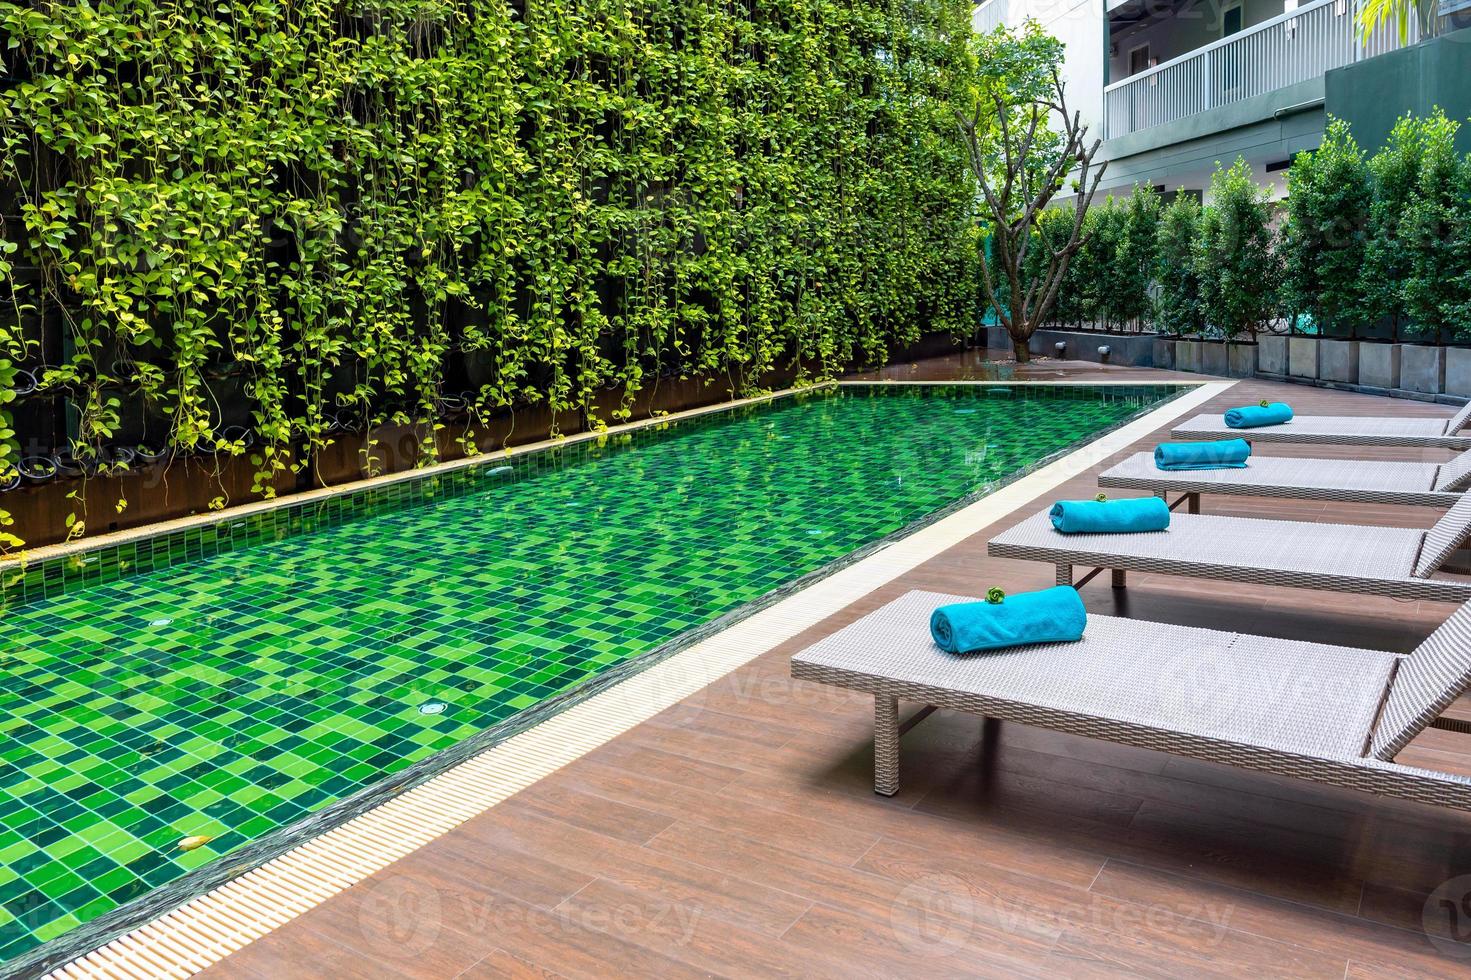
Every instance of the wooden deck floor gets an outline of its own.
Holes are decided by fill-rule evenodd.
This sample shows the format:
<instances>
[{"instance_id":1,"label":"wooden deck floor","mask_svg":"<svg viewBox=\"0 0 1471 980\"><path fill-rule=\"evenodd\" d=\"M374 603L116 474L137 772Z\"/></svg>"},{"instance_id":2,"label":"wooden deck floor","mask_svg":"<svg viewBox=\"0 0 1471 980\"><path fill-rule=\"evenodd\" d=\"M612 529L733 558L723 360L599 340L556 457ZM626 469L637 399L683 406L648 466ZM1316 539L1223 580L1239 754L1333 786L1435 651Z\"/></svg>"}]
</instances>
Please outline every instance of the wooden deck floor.
<instances>
[{"instance_id":1,"label":"wooden deck floor","mask_svg":"<svg viewBox=\"0 0 1471 980\"><path fill-rule=\"evenodd\" d=\"M223 961L209 974L226 977L734 976L1410 976L1471 975L1471 961L1423 932L1426 898L1447 880L1471 872L1471 817L1030 729L940 712L904 737L902 792L887 800L871 793L871 700L788 679L788 657L805 644L914 587L972 594L996 583L1012 591L1051 584L1052 569L985 557L986 539L1034 510L1025 507L797 638ZM1091 611L1407 652L1451 610L1443 605L1133 576L1128 591L1116 595L1102 576L1083 590ZM1284 397L1304 413L1448 415L1448 407L1248 381L1208 408ZM1422 526L1439 515L1424 509L1206 498L1206 512ZM1400 758L1407 763L1471 773L1471 737L1436 731L1422 736ZM957 371L954 361L893 369L898 376L920 377ZM1433 924L1471 931L1471 924L1432 902ZM1066 485L1057 497L1095 493L1092 472ZM1377 457L1444 459L1445 455L1377 451ZM1073 368L1080 378L1136 372ZM1311 448L1262 446L1262 452L1307 454Z\"/></svg>"}]
</instances>

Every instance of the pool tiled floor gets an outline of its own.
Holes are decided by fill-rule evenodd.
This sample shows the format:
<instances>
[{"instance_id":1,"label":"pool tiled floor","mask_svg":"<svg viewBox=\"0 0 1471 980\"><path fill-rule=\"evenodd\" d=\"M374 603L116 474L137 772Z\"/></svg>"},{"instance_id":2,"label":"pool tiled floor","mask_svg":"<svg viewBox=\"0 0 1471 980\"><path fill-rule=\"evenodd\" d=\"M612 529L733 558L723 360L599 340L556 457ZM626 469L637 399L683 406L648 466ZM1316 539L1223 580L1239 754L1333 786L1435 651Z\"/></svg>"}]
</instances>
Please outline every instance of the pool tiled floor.
<instances>
[{"instance_id":1,"label":"pool tiled floor","mask_svg":"<svg viewBox=\"0 0 1471 980\"><path fill-rule=\"evenodd\" d=\"M823 390L475 467L436 499L6 609L0 725L0 958L8 959L549 698L1150 407L1175 388L854 387Z\"/></svg>"}]
</instances>

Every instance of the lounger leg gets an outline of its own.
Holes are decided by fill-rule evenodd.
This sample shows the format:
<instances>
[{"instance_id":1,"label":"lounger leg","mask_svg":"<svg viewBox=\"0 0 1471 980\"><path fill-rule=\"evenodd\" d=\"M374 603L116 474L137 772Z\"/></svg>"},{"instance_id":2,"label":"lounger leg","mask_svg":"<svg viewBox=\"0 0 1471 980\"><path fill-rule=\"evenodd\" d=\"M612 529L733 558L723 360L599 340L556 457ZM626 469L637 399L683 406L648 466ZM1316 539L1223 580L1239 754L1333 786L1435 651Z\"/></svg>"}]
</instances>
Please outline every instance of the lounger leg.
<instances>
[{"instance_id":1,"label":"lounger leg","mask_svg":"<svg viewBox=\"0 0 1471 980\"><path fill-rule=\"evenodd\" d=\"M1070 564L1056 564L1056 584L1059 586L1069 586L1073 585L1073 566Z\"/></svg>"},{"instance_id":2,"label":"lounger leg","mask_svg":"<svg viewBox=\"0 0 1471 980\"><path fill-rule=\"evenodd\" d=\"M899 741L898 712L898 703L896 698L876 694L875 700L874 756L875 760L875 793L886 796L894 796L898 790Z\"/></svg>"},{"instance_id":3,"label":"lounger leg","mask_svg":"<svg viewBox=\"0 0 1471 980\"><path fill-rule=\"evenodd\" d=\"M1111 569L1111 582L1112 588L1118 589L1122 589L1126 587L1126 570L1122 569Z\"/></svg>"},{"instance_id":4,"label":"lounger leg","mask_svg":"<svg viewBox=\"0 0 1471 980\"><path fill-rule=\"evenodd\" d=\"M1191 493L1187 495L1187 513L1192 514L1200 514L1200 493Z\"/></svg>"}]
</instances>

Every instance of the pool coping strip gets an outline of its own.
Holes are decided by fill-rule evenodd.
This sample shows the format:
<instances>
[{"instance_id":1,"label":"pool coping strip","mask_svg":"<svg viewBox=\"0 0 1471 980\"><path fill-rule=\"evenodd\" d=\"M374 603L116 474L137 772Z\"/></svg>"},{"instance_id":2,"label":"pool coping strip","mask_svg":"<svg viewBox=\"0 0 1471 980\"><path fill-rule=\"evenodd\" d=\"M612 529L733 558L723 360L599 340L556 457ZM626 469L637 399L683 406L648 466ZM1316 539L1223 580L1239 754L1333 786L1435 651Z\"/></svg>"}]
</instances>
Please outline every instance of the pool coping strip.
<instances>
[{"instance_id":1,"label":"pool coping strip","mask_svg":"<svg viewBox=\"0 0 1471 980\"><path fill-rule=\"evenodd\" d=\"M444 767L446 750L419 764L441 763L431 774L412 767L396 776L386 801L380 791L367 807L322 830L319 821L303 821L301 841L255 865L244 852L223 866L230 879L170 910L162 903L158 917L53 970L49 978L188 977L372 874L835 613L867 593L929 559L1229 388L1234 381L1216 381L1174 386L1184 390L1077 447L1057 453L1005 483L964 498L930 516L679 637L612 672L526 712L524 723L487 730L490 745L473 736L461 744L461 757Z\"/></svg>"}]
</instances>

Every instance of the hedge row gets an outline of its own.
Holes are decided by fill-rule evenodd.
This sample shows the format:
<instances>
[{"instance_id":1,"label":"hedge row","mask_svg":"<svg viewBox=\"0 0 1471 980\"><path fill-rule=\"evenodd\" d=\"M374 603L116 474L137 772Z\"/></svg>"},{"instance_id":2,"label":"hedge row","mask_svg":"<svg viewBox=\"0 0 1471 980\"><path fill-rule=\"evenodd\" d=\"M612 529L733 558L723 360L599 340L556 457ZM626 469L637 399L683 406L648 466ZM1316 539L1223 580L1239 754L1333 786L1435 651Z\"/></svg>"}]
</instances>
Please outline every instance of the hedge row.
<instances>
[{"instance_id":1,"label":"hedge row","mask_svg":"<svg viewBox=\"0 0 1471 980\"><path fill-rule=\"evenodd\" d=\"M1296 156L1288 172L1286 203L1271 203L1243 160L1214 172L1204 206L1182 192L1166 205L1148 186L1093 207L1087 217L1088 240L1072 265L1054 318L1058 323L1157 329L1170 334L1230 338L1249 336L1274 323L1350 336L1374 325L1419 336L1447 338L1471 336L1471 156L1458 157L1453 146L1458 124L1439 113L1401 118L1385 147L1369 157L1357 144L1344 120L1330 120L1320 149ZM1043 216L1038 234L1060 234L1071 216L1063 209Z\"/></svg>"}]
</instances>

